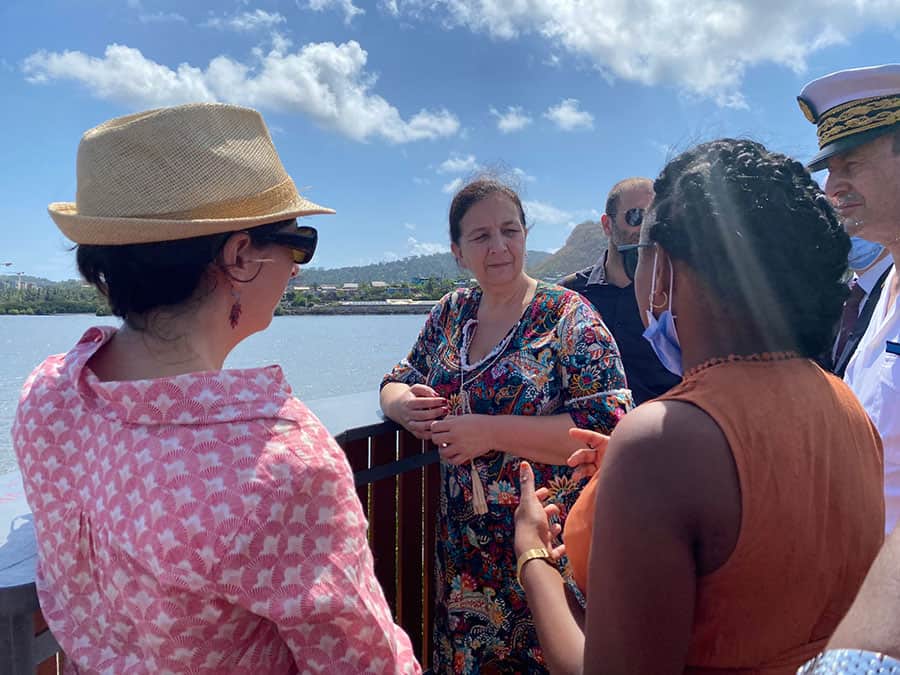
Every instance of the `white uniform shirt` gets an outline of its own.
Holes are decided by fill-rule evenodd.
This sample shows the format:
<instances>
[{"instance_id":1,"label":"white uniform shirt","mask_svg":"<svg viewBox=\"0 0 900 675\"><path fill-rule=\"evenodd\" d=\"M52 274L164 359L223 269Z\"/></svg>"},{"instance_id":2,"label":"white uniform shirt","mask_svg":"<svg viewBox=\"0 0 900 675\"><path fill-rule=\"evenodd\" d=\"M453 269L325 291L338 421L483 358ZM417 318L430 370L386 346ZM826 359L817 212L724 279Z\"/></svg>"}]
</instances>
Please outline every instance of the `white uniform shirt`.
<instances>
[{"instance_id":1,"label":"white uniform shirt","mask_svg":"<svg viewBox=\"0 0 900 675\"><path fill-rule=\"evenodd\" d=\"M862 274L857 276L857 284L866 292L860 305L860 313L861 313L870 293L882 275L893 262L892 256L888 255L877 263L873 265Z\"/></svg>"},{"instance_id":2,"label":"white uniform shirt","mask_svg":"<svg viewBox=\"0 0 900 675\"><path fill-rule=\"evenodd\" d=\"M858 315L862 314L871 293L877 282L885 271L892 265L893 261L891 255L887 255L882 259L861 274L855 277L857 285L863 290L865 294L860 301L858 311ZM836 339L832 351L832 362L836 362L838 357L837 351L838 340Z\"/></svg>"},{"instance_id":3,"label":"white uniform shirt","mask_svg":"<svg viewBox=\"0 0 900 675\"><path fill-rule=\"evenodd\" d=\"M890 289L897 272L896 266L886 278L881 296L875 308L869 325L848 365L844 378L859 399L881 435L884 448L885 480L886 531L890 532L900 517L900 356L886 352L886 341L900 342L900 297L888 306Z\"/></svg>"}]
</instances>

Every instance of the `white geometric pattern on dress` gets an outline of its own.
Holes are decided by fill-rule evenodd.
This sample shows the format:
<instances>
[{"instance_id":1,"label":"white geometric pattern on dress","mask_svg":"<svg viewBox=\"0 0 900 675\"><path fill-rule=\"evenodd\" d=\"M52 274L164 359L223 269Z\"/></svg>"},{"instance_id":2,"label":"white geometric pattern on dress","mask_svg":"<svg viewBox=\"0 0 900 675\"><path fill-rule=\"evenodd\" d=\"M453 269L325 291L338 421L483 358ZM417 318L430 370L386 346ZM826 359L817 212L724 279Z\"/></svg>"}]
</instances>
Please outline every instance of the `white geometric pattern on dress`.
<instances>
[{"instance_id":1,"label":"white geometric pattern on dress","mask_svg":"<svg viewBox=\"0 0 900 675\"><path fill-rule=\"evenodd\" d=\"M200 373L136 382L100 382L84 364L115 330L95 327L68 354L48 358L26 381L13 429L13 441L34 516L39 552L37 587L44 616L71 663L82 673L420 673L407 635L395 624L374 573L364 517L344 453L313 414L292 395L279 367Z\"/></svg>"}]
</instances>

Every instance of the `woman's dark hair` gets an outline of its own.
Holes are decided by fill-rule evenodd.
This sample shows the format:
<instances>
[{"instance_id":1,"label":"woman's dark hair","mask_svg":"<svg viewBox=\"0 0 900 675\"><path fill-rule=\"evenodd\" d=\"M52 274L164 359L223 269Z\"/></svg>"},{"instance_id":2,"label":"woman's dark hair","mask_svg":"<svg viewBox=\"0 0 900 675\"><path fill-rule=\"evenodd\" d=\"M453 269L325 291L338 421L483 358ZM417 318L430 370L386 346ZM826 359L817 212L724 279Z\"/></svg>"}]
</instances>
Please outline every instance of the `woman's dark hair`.
<instances>
[{"instance_id":1,"label":"woman's dark hair","mask_svg":"<svg viewBox=\"0 0 900 675\"><path fill-rule=\"evenodd\" d=\"M461 235L461 221L469 209L475 204L495 193L499 193L509 198L516 207L523 227L527 229L524 211L521 201L517 193L510 187L498 179L481 177L469 182L457 192L451 203L449 214L449 227L451 241L458 245Z\"/></svg>"},{"instance_id":2,"label":"woman's dark hair","mask_svg":"<svg viewBox=\"0 0 900 675\"><path fill-rule=\"evenodd\" d=\"M763 351L795 350L808 357L818 356L830 345L848 290L846 279L850 241L825 195L800 163L749 140L722 139L699 145L668 163L654 184L655 196L649 234L673 259L685 262L714 293L732 325L749 329L764 340Z\"/></svg>"},{"instance_id":3,"label":"woman's dark hair","mask_svg":"<svg viewBox=\"0 0 900 675\"><path fill-rule=\"evenodd\" d=\"M143 328L135 321L139 317L155 309L180 305L194 296L210 265L216 259L225 243L234 232L147 244L109 245L78 245L76 256L79 271L86 281L93 285L105 296L112 312L134 328ZM295 221L291 219L245 229L254 243L261 243L265 235L280 230Z\"/></svg>"}]
</instances>

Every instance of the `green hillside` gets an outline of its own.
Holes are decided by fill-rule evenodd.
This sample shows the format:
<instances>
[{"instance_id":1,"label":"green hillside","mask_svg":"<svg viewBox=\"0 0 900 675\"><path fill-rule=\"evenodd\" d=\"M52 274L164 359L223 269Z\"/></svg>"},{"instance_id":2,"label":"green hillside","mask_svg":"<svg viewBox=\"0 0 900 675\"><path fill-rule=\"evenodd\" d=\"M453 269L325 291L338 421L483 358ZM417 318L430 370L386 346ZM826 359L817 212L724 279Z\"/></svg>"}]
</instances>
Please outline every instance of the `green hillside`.
<instances>
[{"instance_id":1,"label":"green hillside","mask_svg":"<svg viewBox=\"0 0 900 675\"><path fill-rule=\"evenodd\" d=\"M366 284L376 280L391 283L409 283L419 279L433 278L451 280L470 276L467 272L459 268L449 252L365 265L328 269L314 267L303 267L296 283L306 285L357 283ZM80 281L54 282L32 276L0 275L0 313L23 311L27 313L54 313L58 311L91 311L104 305L92 288L85 288ZM598 222L585 221L575 227L562 248L552 254L545 251L528 251L527 265L529 273L534 277L554 281L567 274L593 264L607 244ZM15 287L17 282L29 286L19 292Z\"/></svg>"},{"instance_id":2,"label":"green hillside","mask_svg":"<svg viewBox=\"0 0 900 675\"><path fill-rule=\"evenodd\" d=\"M374 281L397 283L407 282L419 278L456 279L469 274L459 268L450 252L410 257L399 260L380 262L363 266L355 266L327 269L315 267L302 267L297 283L306 285L355 283L368 283ZM547 252L541 251L528 251L528 259L529 269L539 265L552 256Z\"/></svg>"},{"instance_id":3,"label":"green hillside","mask_svg":"<svg viewBox=\"0 0 900 675\"><path fill-rule=\"evenodd\" d=\"M607 240L599 223L590 221L585 221L576 226L567 239L563 247L541 262L530 267L530 273L537 278L557 280L561 277L594 264L607 246Z\"/></svg>"},{"instance_id":4,"label":"green hillside","mask_svg":"<svg viewBox=\"0 0 900 675\"><path fill-rule=\"evenodd\" d=\"M106 303L92 287L88 287L78 281L53 282L48 280L24 275L20 278L15 275L0 275L0 314L53 314L76 313L94 313L105 311Z\"/></svg>"}]
</instances>

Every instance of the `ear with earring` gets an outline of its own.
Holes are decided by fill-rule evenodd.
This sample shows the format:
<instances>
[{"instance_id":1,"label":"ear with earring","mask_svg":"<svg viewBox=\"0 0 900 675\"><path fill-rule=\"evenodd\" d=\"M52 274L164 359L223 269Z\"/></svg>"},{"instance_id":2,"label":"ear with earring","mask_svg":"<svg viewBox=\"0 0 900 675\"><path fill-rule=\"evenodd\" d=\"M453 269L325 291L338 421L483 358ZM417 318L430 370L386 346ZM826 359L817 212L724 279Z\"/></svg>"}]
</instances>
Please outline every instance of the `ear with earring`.
<instances>
[{"instance_id":1,"label":"ear with earring","mask_svg":"<svg viewBox=\"0 0 900 675\"><path fill-rule=\"evenodd\" d=\"M240 293L233 288L231 290L231 294L234 300L229 313L229 322L233 330L238 326L242 310L242 307L240 301Z\"/></svg>"},{"instance_id":2,"label":"ear with earring","mask_svg":"<svg viewBox=\"0 0 900 675\"><path fill-rule=\"evenodd\" d=\"M659 251L654 252L654 260L652 272L652 281L650 295L650 303L651 309L660 310L668 308L670 300L669 292L672 290L673 276L674 272L671 261L667 256L665 262L669 268L669 286L668 290L662 290L662 267L658 265L660 261ZM659 301L656 300L659 296Z\"/></svg>"},{"instance_id":3,"label":"ear with earring","mask_svg":"<svg viewBox=\"0 0 900 675\"><path fill-rule=\"evenodd\" d=\"M658 304L651 299L651 304L652 308L657 309L662 309L668 306L668 293L665 291L661 291L662 301Z\"/></svg>"}]
</instances>

